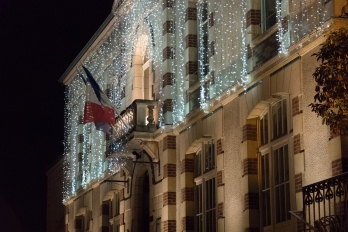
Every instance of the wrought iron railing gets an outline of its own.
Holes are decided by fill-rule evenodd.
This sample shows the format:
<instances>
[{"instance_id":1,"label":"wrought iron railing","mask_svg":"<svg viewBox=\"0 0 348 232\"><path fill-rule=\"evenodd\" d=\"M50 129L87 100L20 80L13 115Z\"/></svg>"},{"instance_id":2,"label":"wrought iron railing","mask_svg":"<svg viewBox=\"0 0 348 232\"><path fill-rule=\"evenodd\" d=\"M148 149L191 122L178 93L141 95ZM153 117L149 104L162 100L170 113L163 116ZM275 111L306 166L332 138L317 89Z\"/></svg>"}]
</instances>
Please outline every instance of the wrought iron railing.
<instances>
[{"instance_id":1,"label":"wrought iron railing","mask_svg":"<svg viewBox=\"0 0 348 232\"><path fill-rule=\"evenodd\" d=\"M348 222L347 218L348 208L348 173L346 173L306 186L302 187L303 195L303 219L306 225L306 231L335 232L348 232Z\"/></svg>"}]
</instances>

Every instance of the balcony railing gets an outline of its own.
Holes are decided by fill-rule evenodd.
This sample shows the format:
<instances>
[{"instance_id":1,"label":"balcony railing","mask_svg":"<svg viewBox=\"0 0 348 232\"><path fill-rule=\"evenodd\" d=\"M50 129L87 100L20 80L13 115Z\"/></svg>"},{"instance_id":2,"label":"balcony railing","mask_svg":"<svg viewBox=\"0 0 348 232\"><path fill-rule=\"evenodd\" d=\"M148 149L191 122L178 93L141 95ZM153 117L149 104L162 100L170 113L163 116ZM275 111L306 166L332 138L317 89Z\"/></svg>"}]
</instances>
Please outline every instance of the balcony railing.
<instances>
[{"instance_id":1,"label":"balcony railing","mask_svg":"<svg viewBox=\"0 0 348 232\"><path fill-rule=\"evenodd\" d=\"M306 225L306 231L331 232L348 232L348 222L347 218L348 208L348 173L345 173L338 176L315 183L302 188L303 194L303 219Z\"/></svg>"},{"instance_id":2,"label":"balcony railing","mask_svg":"<svg viewBox=\"0 0 348 232\"><path fill-rule=\"evenodd\" d=\"M120 116L116 118L116 122L114 126L113 134L107 143L107 153L110 154L111 150L117 150L117 144L121 143L122 144L127 136L133 132L149 132L151 133L157 130L158 126L158 122L159 121L155 120L157 101L151 100L135 100L133 103L120 113Z\"/></svg>"}]
</instances>

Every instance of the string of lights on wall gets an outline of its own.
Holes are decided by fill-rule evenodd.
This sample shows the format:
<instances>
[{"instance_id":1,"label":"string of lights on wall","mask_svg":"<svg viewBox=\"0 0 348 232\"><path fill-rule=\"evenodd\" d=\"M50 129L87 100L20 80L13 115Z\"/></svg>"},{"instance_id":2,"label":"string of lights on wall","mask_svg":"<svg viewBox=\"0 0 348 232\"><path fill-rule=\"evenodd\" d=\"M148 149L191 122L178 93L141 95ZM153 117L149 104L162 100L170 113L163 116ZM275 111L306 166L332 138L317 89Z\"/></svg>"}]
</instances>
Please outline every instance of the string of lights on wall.
<instances>
[{"instance_id":1,"label":"string of lights on wall","mask_svg":"<svg viewBox=\"0 0 348 232\"><path fill-rule=\"evenodd\" d=\"M126 161L127 143L114 143L114 154L109 157L105 157L106 143L105 135L90 124L81 124L80 119L83 114L83 110L85 99L85 85L80 77L84 73L80 66L85 65L96 79L103 90L108 89L111 100L120 112L126 109L129 105L132 81L131 77L133 55L140 38L147 38L142 45L142 53L151 60L155 79L154 86L156 94L159 128L165 129L163 105L166 98L163 86L163 51L164 45L174 48L175 58L168 61L166 72L175 73L170 92L173 102L172 122L174 126L183 122L187 113L186 104L186 91L190 90L189 80L186 79L185 58L185 19L186 9L185 0L176 0L173 8L167 11L163 10L162 2L151 0L125 1L115 13L115 22L113 27L104 37L100 43L81 63L65 92L64 178L64 199L74 196L78 188L86 188L91 181L100 179L117 172ZM200 106L203 110L208 111L213 98L218 100L222 94L232 94L240 87L246 88L249 78L247 71L248 62L246 40L246 23L247 7L246 0L219 0L213 1L199 0L197 4L198 52L198 71L200 90L199 98ZM321 27L327 18L321 0L291 1L290 12L283 9L287 1L277 1L276 8L278 30L277 37L279 44L279 54L286 54L288 47L302 39L316 28L318 34L322 33ZM175 22L170 30L174 32L162 37L164 23L170 10L173 14ZM213 12L213 25L204 30L206 21L203 17L206 7L208 15ZM287 31L284 26L284 18L289 21ZM208 46L204 46L204 36L208 36ZM209 68L209 74L205 69L208 62ZM214 49L209 45L213 42ZM206 54L212 54L206 59Z\"/></svg>"}]
</instances>

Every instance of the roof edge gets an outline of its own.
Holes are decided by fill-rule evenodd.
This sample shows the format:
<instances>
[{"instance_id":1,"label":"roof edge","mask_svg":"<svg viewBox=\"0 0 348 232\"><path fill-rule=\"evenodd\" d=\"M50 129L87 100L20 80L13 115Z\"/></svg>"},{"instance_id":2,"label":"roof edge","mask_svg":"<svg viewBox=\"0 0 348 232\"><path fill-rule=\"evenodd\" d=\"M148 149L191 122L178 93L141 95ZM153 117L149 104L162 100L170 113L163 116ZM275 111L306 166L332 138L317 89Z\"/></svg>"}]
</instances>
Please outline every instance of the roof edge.
<instances>
[{"instance_id":1,"label":"roof edge","mask_svg":"<svg viewBox=\"0 0 348 232\"><path fill-rule=\"evenodd\" d=\"M104 30L114 18L114 14L111 12L102 24L83 48L75 58L66 70L59 79L58 82L63 84L65 79L71 71L76 65L79 61L101 34Z\"/></svg>"}]
</instances>

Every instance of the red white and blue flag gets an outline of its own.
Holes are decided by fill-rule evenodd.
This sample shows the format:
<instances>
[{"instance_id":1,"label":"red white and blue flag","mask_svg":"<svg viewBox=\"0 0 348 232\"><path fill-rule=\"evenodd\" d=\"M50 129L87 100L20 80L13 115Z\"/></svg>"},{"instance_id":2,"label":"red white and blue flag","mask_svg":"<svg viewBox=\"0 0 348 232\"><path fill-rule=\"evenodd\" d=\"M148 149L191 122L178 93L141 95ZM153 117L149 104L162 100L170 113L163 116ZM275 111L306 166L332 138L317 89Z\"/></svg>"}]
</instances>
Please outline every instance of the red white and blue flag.
<instances>
[{"instance_id":1,"label":"red white and blue flag","mask_svg":"<svg viewBox=\"0 0 348 232\"><path fill-rule=\"evenodd\" d=\"M107 134L110 134L111 125L115 125L115 115L114 106L109 99L100 88L98 84L90 73L87 68L83 67L83 68L87 75L87 82L82 78L86 84L86 101L84 111L84 123L88 123L93 122L98 130L102 131Z\"/></svg>"}]
</instances>

